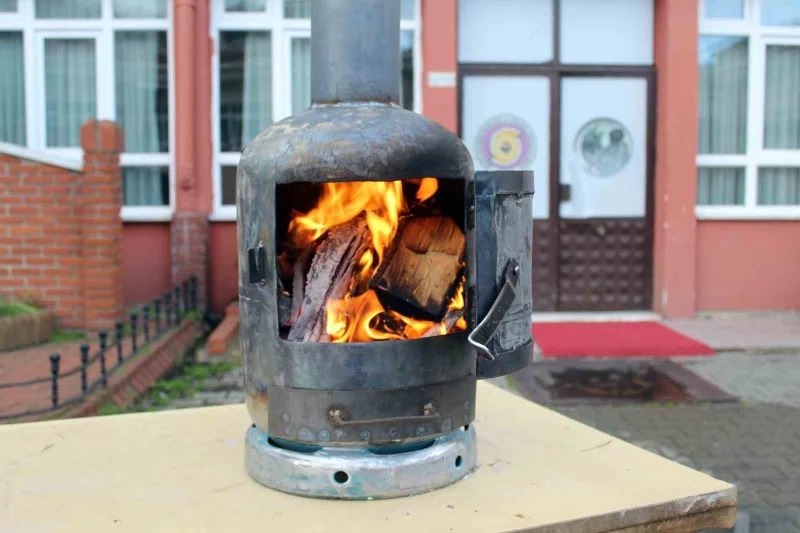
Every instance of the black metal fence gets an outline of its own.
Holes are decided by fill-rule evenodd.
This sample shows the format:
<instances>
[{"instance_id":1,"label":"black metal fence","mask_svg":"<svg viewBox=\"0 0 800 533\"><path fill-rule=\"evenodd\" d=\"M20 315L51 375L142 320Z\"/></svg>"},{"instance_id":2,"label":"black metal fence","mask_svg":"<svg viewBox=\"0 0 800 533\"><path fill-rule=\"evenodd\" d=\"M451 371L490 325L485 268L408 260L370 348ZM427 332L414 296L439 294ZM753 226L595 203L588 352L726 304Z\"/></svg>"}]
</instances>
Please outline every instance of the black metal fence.
<instances>
[{"instance_id":1,"label":"black metal fence","mask_svg":"<svg viewBox=\"0 0 800 533\"><path fill-rule=\"evenodd\" d=\"M197 278L193 276L180 284L175 286L161 297L131 313L126 320L116 322L113 331L102 330L97 333L97 343L93 353L91 345L87 343L80 346L80 363L67 371L62 371L61 354L55 352L49 356L50 364L49 375L25 381L0 384L0 392L7 395L9 390L32 387L46 383L50 384L50 401L48 406L7 413L0 412L0 420L43 414L80 402L97 389L107 387L110 374L124 365L125 361L138 353L150 342L159 338L182 321L186 313L197 311ZM67 379L77 375L80 381L80 392L67 398L60 396L60 385Z\"/></svg>"}]
</instances>

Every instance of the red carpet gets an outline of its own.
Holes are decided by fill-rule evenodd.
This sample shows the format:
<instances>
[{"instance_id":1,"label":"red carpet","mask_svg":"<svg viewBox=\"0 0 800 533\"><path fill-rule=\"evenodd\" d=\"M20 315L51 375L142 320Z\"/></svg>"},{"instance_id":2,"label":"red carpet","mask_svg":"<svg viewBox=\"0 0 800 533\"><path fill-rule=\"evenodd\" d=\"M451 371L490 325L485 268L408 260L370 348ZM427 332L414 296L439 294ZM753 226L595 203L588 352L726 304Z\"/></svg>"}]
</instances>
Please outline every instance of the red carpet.
<instances>
[{"instance_id":1,"label":"red carpet","mask_svg":"<svg viewBox=\"0 0 800 533\"><path fill-rule=\"evenodd\" d=\"M661 357L691 355L712 355L716 352L710 347L665 326L658 322L643 321L641 322L584 322L538 323L533 325L533 333L534 339L541 349L545 357L559 358L578 357L641 357L648 356Z\"/></svg>"}]
</instances>

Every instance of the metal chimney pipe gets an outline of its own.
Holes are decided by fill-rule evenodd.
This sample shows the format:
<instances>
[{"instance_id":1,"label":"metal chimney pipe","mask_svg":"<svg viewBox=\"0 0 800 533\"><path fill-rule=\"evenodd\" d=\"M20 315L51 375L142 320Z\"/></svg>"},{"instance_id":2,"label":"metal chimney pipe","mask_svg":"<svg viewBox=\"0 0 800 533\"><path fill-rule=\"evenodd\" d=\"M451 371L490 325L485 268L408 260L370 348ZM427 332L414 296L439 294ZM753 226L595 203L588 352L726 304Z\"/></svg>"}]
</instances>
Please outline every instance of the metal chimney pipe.
<instances>
[{"instance_id":1,"label":"metal chimney pipe","mask_svg":"<svg viewBox=\"0 0 800 533\"><path fill-rule=\"evenodd\" d=\"M311 75L312 103L360 102L369 101L398 103L400 95L399 71L400 67L400 0L313 0L311 14Z\"/></svg>"}]
</instances>

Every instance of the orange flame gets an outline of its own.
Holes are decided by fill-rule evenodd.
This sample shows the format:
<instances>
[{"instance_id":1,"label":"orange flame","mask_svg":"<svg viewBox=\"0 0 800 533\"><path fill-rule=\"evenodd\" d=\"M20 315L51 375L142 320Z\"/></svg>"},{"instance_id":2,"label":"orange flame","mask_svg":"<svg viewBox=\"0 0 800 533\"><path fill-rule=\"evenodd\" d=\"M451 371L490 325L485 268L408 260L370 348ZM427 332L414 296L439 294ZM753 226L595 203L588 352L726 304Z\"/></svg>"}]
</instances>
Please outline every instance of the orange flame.
<instances>
[{"instance_id":1,"label":"orange flame","mask_svg":"<svg viewBox=\"0 0 800 533\"><path fill-rule=\"evenodd\" d=\"M402 339L416 339L431 335L431 332L439 335L466 330L467 322L462 316L449 329L445 323L411 318L393 310L386 310L380 302L375 291L369 290L358 296L347 296L343 299L329 301L326 306L327 316L326 332L334 343L353 342L369 342L379 340ZM451 310L459 310L464 308L463 281L447 308ZM387 322L394 322L394 328L380 327Z\"/></svg>"},{"instance_id":2,"label":"orange flame","mask_svg":"<svg viewBox=\"0 0 800 533\"><path fill-rule=\"evenodd\" d=\"M424 202L435 194L438 189L438 179L430 177L426 177L421 180L420 186L416 194L416 199L420 202Z\"/></svg>"},{"instance_id":3,"label":"orange flame","mask_svg":"<svg viewBox=\"0 0 800 533\"><path fill-rule=\"evenodd\" d=\"M294 217L289 226L290 239L295 246L303 248L318 240L332 227L349 222L363 213L372 237L372 246L358 260L353 287L362 286L359 282L369 281L379 266L389 245L397 233L400 217L408 212L402 189L402 182L398 180L389 182L325 182L322 194L316 206L309 212ZM415 319L384 308L373 290L368 290L360 294L347 296L338 300L329 300L326 304L326 332L332 342L366 342L395 339L414 339L429 335L434 328L438 334L447 334L449 329L442 323ZM420 204L432 197L438 189L438 179L430 177L421 178L415 197ZM463 281L447 309L457 310L464 308ZM461 318L449 331L466 330L466 322Z\"/></svg>"},{"instance_id":4,"label":"orange flame","mask_svg":"<svg viewBox=\"0 0 800 533\"><path fill-rule=\"evenodd\" d=\"M379 263L387 246L395 236L399 222L399 216L407 210L402 192L402 181L388 182L359 182L325 183L323 193L316 207L306 214L295 217L290 223L289 230L292 240L296 245L304 247L317 240L332 227L351 221L362 213L366 214L367 224L372 235L374 249L378 256Z\"/></svg>"}]
</instances>

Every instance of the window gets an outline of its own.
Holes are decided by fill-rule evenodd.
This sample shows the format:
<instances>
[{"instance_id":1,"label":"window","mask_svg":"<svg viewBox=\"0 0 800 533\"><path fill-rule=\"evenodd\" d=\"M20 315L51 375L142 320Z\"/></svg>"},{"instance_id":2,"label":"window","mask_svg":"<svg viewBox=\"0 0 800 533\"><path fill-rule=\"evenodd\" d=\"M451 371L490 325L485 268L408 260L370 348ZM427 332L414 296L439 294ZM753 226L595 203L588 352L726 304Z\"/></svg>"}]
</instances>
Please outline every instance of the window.
<instances>
[{"instance_id":1,"label":"window","mask_svg":"<svg viewBox=\"0 0 800 533\"><path fill-rule=\"evenodd\" d=\"M0 32L0 62L6 74L0 77L0 122L0 141L23 145L26 143L25 102L23 36L21 30L11 32Z\"/></svg>"},{"instance_id":2,"label":"window","mask_svg":"<svg viewBox=\"0 0 800 533\"><path fill-rule=\"evenodd\" d=\"M215 219L235 219L236 169L241 151L254 136L274 122L307 109L311 100L311 63L310 18L312 0L225 0L213 3L213 37L216 43L214 91L215 155L214 169L215 181ZM407 109L419 109L420 68L417 60L419 53L418 0L401 0L401 57L401 104Z\"/></svg>"},{"instance_id":3,"label":"window","mask_svg":"<svg viewBox=\"0 0 800 533\"><path fill-rule=\"evenodd\" d=\"M700 36L698 46L699 76L699 107L697 173L697 215L702 218L800 218L800 0L703 0L700 6Z\"/></svg>"},{"instance_id":4,"label":"window","mask_svg":"<svg viewBox=\"0 0 800 533\"><path fill-rule=\"evenodd\" d=\"M125 152L121 156L123 171L123 218L128 219L151 220L168 219L171 212L170 147L169 0L0 0L0 62L6 75L0 77L0 141L46 150L76 159L80 158L80 126L93 117L109 118L118 122L125 134Z\"/></svg>"}]
</instances>

